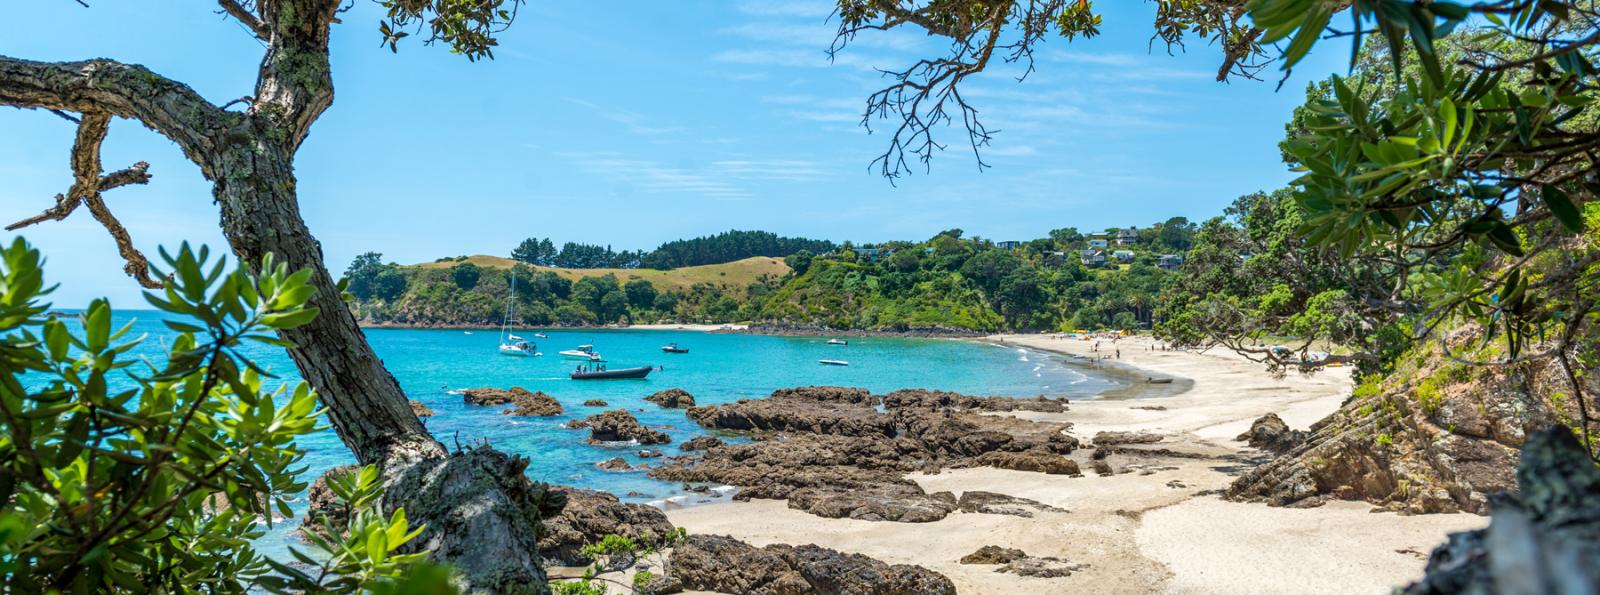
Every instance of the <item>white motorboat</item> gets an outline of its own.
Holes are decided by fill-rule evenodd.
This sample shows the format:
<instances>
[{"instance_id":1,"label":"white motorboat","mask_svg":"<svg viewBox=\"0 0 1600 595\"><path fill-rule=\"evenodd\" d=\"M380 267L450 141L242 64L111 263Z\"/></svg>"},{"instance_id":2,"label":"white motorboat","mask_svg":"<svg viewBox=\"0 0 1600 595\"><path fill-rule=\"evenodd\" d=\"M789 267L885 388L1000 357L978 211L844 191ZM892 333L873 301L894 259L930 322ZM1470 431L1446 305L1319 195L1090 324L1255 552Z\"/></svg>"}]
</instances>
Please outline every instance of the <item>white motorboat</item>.
<instances>
[{"instance_id":1,"label":"white motorboat","mask_svg":"<svg viewBox=\"0 0 1600 595\"><path fill-rule=\"evenodd\" d=\"M821 364L837 366L848 366L849 362L843 360L829 359L822 359L817 361Z\"/></svg>"},{"instance_id":2,"label":"white motorboat","mask_svg":"<svg viewBox=\"0 0 1600 595\"><path fill-rule=\"evenodd\" d=\"M593 345L581 345L574 349L565 350L558 353L563 357L573 359L577 359L591 361L598 361L602 359L600 355L595 351Z\"/></svg>"},{"instance_id":3,"label":"white motorboat","mask_svg":"<svg viewBox=\"0 0 1600 595\"><path fill-rule=\"evenodd\" d=\"M827 341L827 344L832 345L848 345L848 341L840 339L834 338Z\"/></svg>"}]
</instances>

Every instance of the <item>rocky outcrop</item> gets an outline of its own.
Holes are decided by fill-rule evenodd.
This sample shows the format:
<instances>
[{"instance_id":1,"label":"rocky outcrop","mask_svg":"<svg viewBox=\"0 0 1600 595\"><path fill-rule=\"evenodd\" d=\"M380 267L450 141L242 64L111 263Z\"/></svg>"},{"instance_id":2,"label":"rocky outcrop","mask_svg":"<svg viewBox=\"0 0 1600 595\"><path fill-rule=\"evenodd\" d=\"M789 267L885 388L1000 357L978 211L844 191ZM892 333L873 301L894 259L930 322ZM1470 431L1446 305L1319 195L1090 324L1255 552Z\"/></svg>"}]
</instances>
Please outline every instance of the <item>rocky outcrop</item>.
<instances>
[{"instance_id":1,"label":"rocky outcrop","mask_svg":"<svg viewBox=\"0 0 1600 595\"><path fill-rule=\"evenodd\" d=\"M1005 412L1011 411L1062 412L1066 411L1068 402L1064 399L1052 399L1041 396L1034 399L1021 399L1005 397L989 397L971 396L953 392L921 389L906 389L895 391L882 396L881 403L888 410L904 409L945 410Z\"/></svg>"},{"instance_id":2,"label":"rocky outcrop","mask_svg":"<svg viewBox=\"0 0 1600 595\"><path fill-rule=\"evenodd\" d=\"M642 445L671 443L671 438L664 433L644 426L625 410L612 410L591 416L583 420L583 427L589 428L591 432L589 442L593 443L634 441Z\"/></svg>"},{"instance_id":3,"label":"rocky outcrop","mask_svg":"<svg viewBox=\"0 0 1600 595\"><path fill-rule=\"evenodd\" d=\"M957 505L959 510L970 513L1007 515L1031 518L1038 512L1065 513L1066 510L1045 504L1034 500L985 491L965 491L960 497Z\"/></svg>"},{"instance_id":4,"label":"rocky outcrop","mask_svg":"<svg viewBox=\"0 0 1600 595\"><path fill-rule=\"evenodd\" d=\"M644 449L636 450L636 455L642 458L653 458L662 457L663 453L654 450Z\"/></svg>"},{"instance_id":5,"label":"rocky outcrop","mask_svg":"<svg viewBox=\"0 0 1600 595\"><path fill-rule=\"evenodd\" d=\"M694 407L696 403L692 395L680 388L670 388L665 390L657 392L645 398L645 401L654 403L664 408L685 408Z\"/></svg>"},{"instance_id":6,"label":"rocky outcrop","mask_svg":"<svg viewBox=\"0 0 1600 595\"><path fill-rule=\"evenodd\" d=\"M1073 572L1087 568L1086 564L1075 564L1059 558L1030 556L1018 549L988 545L962 558L959 563L973 565L1001 565L995 572L1018 574L1016 575L1043 578L1052 578L1068 576Z\"/></svg>"},{"instance_id":7,"label":"rocky outcrop","mask_svg":"<svg viewBox=\"0 0 1600 595\"><path fill-rule=\"evenodd\" d=\"M419 401L415 400L409 400L409 404L413 413L420 418L421 417L428 417L436 415L434 411Z\"/></svg>"},{"instance_id":8,"label":"rocky outcrop","mask_svg":"<svg viewBox=\"0 0 1600 595\"><path fill-rule=\"evenodd\" d=\"M542 391L532 392L520 387L513 387L509 389L484 388L464 389L463 400L467 405L487 406L500 405L509 403L515 406L511 409L502 412L509 415L528 416L548 416L559 415L563 412L560 403Z\"/></svg>"},{"instance_id":9,"label":"rocky outcrop","mask_svg":"<svg viewBox=\"0 0 1600 595\"><path fill-rule=\"evenodd\" d=\"M512 399L513 407L502 412L503 414L517 416L555 416L563 413L563 409L560 403L553 397L541 391L529 393L518 389L514 389Z\"/></svg>"},{"instance_id":10,"label":"rocky outcrop","mask_svg":"<svg viewBox=\"0 0 1600 595\"><path fill-rule=\"evenodd\" d=\"M943 518L958 508L957 499L949 492L925 493L919 486L897 483L881 483L854 490L840 490L829 488L805 488L790 492L788 500L789 507L827 518L849 518L859 520L905 522L933 522Z\"/></svg>"},{"instance_id":11,"label":"rocky outcrop","mask_svg":"<svg viewBox=\"0 0 1600 595\"><path fill-rule=\"evenodd\" d=\"M685 442L680 445L680 450L687 451L705 450L722 446L726 443L717 437L706 435L696 437Z\"/></svg>"},{"instance_id":12,"label":"rocky outcrop","mask_svg":"<svg viewBox=\"0 0 1600 595\"><path fill-rule=\"evenodd\" d=\"M685 589L756 595L799 595L816 593L841 594L932 595L955 594L954 585L947 577L918 566L889 564L858 554L846 554L813 545L774 545L758 548L726 536L710 535L692 535L673 551L670 559L673 575Z\"/></svg>"},{"instance_id":13,"label":"rocky outcrop","mask_svg":"<svg viewBox=\"0 0 1600 595\"><path fill-rule=\"evenodd\" d=\"M899 391L879 398L864 390L833 387L805 387L775 391L770 398L688 409L687 416L708 429L757 431L755 443L717 447L696 457L679 457L651 471L653 477L675 481L730 484L742 488L735 498L787 499L790 507L826 517L880 521L925 522L941 519L957 509L957 500L949 494L929 494L902 477L905 473L952 467L986 466L1057 474L1078 475L1077 464L1065 456L1078 446L1078 440L1066 433L1071 424L1039 422L979 412L1010 410L995 400L934 391Z\"/></svg>"},{"instance_id":14,"label":"rocky outcrop","mask_svg":"<svg viewBox=\"0 0 1600 595\"><path fill-rule=\"evenodd\" d=\"M1136 432L1120 431L1101 431L1094 436L1092 441L1096 446L1126 444L1146 444L1159 442L1164 438L1160 435L1141 431Z\"/></svg>"},{"instance_id":15,"label":"rocky outcrop","mask_svg":"<svg viewBox=\"0 0 1600 595\"><path fill-rule=\"evenodd\" d=\"M1434 549L1429 558L1423 579L1400 590L1407 595L1430 595L1452 593L1595 593L1600 583L1600 472L1583 447L1566 427L1560 426L1531 435L1522 450L1517 474L1518 496L1504 495L1491 500L1491 523L1487 529L1451 534L1447 543Z\"/></svg>"},{"instance_id":16,"label":"rocky outcrop","mask_svg":"<svg viewBox=\"0 0 1600 595\"><path fill-rule=\"evenodd\" d=\"M462 391L463 400L467 405L488 406L512 403L514 394L532 394L520 387L514 387L508 390L493 388L478 388L466 389Z\"/></svg>"},{"instance_id":17,"label":"rocky outcrop","mask_svg":"<svg viewBox=\"0 0 1600 595\"><path fill-rule=\"evenodd\" d=\"M662 511L649 505L621 503L616 496L607 493L562 486L551 487L549 493L565 499L565 506L559 514L544 520L538 546L541 556L553 563L566 566L578 566L593 562L580 552L584 546L599 542L605 535L614 534L625 536L644 543L654 543L675 530Z\"/></svg>"},{"instance_id":18,"label":"rocky outcrop","mask_svg":"<svg viewBox=\"0 0 1600 595\"><path fill-rule=\"evenodd\" d=\"M1237 436L1234 440L1246 442L1249 446L1277 454L1286 453L1307 440L1309 432L1290 429L1284 421L1275 413L1269 413L1254 421L1248 431Z\"/></svg>"},{"instance_id":19,"label":"rocky outcrop","mask_svg":"<svg viewBox=\"0 0 1600 595\"><path fill-rule=\"evenodd\" d=\"M1012 470L1038 472L1057 475L1081 475L1081 471L1076 461L1054 453L1031 450L1020 452L990 452L973 459L968 466L986 466Z\"/></svg>"},{"instance_id":20,"label":"rocky outcrop","mask_svg":"<svg viewBox=\"0 0 1600 595\"><path fill-rule=\"evenodd\" d=\"M599 399L590 399L585 401L584 401L583 405L593 407L605 407L609 405L606 401Z\"/></svg>"},{"instance_id":21,"label":"rocky outcrop","mask_svg":"<svg viewBox=\"0 0 1600 595\"><path fill-rule=\"evenodd\" d=\"M599 469L612 472L625 472L634 471L638 469L630 464L623 457L615 457L596 464Z\"/></svg>"},{"instance_id":22,"label":"rocky outcrop","mask_svg":"<svg viewBox=\"0 0 1600 595\"><path fill-rule=\"evenodd\" d=\"M1564 377L1555 365L1540 359L1510 366L1478 367L1462 365L1445 356L1437 343L1403 357L1385 382L1359 385L1352 396L1338 411L1313 425L1304 442L1275 459L1243 475L1228 489L1227 498L1263 502L1275 505L1316 506L1329 499L1366 500L1396 511L1419 513L1464 511L1487 514L1490 493L1515 489L1514 463L1527 435L1540 427L1575 423L1579 416ZM1482 335L1469 331L1454 338L1457 354L1469 354ZM1600 388L1600 375L1584 378L1588 395Z\"/></svg>"}]
</instances>

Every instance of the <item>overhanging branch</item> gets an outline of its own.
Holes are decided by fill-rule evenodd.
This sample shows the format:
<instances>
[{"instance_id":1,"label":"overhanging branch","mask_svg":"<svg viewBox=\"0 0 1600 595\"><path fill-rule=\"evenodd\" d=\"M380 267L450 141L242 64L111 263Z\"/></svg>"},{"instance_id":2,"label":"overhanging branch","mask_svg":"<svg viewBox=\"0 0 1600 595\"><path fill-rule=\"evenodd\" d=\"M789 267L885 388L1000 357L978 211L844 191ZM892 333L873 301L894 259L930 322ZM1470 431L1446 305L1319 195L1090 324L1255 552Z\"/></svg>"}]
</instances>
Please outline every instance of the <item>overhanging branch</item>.
<instances>
[{"instance_id":1,"label":"overhanging branch","mask_svg":"<svg viewBox=\"0 0 1600 595\"><path fill-rule=\"evenodd\" d=\"M94 218L101 223L113 238L125 263L124 270L145 288L160 289L162 284L150 276L148 259L135 248L126 229L105 204L101 196L102 191L131 184L143 184L149 181L148 164L144 162L106 176L101 176L101 146L108 131L111 116L103 112L86 112L80 119L76 138L70 158L74 181L67 193L56 195L56 205L35 216L7 226L9 232L44 221L65 219L81 204L86 205Z\"/></svg>"}]
</instances>

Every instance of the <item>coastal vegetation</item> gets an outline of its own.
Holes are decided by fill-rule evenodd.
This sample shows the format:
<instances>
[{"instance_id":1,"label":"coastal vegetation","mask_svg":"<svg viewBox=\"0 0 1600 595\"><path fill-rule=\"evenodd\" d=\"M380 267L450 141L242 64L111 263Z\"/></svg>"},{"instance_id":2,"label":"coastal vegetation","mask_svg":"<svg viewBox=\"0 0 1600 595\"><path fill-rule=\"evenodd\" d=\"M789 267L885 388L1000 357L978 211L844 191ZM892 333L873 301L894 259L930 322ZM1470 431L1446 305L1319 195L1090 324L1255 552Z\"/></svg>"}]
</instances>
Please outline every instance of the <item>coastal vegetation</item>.
<instances>
[{"instance_id":1,"label":"coastal vegetation","mask_svg":"<svg viewBox=\"0 0 1600 595\"><path fill-rule=\"evenodd\" d=\"M517 279L518 319L529 326L583 326L600 324L676 322L703 323L751 322L789 328L889 331L982 332L1005 330L1126 329L1150 328L1161 292L1173 279L1195 237L1195 226L1180 216L1153 225L1083 233L1067 227L1035 240L995 242L950 229L922 242L897 241L858 245L848 242L828 250L825 243L795 240L773 246L793 250L776 258L755 258L665 270L529 266L515 260L482 256L449 258L414 266L384 264L376 252L357 256L345 273L356 311L368 323L421 325L495 325L503 318L513 273ZM719 240L778 238L772 234L733 232L708 237ZM653 255L706 244L702 239L663 244ZM702 252L688 260L713 259ZM729 257L749 252L738 248Z\"/></svg>"}]
</instances>

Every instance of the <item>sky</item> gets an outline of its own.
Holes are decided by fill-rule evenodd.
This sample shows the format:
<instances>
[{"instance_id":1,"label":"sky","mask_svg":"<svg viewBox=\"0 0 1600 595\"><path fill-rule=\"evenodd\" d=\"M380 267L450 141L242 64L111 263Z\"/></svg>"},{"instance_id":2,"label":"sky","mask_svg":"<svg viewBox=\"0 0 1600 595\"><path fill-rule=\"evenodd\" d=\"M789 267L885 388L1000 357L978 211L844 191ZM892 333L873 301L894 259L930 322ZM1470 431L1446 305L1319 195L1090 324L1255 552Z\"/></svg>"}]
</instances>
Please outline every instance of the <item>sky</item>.
<instances>
[{"instance_id":1,"label":"sky","mask_svg":"<svg viewBox=\"0 0 1600 595\"><path fill-rule=\"evenodd\" d=\"M1177 215L1204 221L1241 194L1280 187L1294 177L1280 161L1275 146L1307 83L1345 70L1349 46L1325 42L1278 91L1276 69L1259 81L1215 82L1220 52L1200 39L1172 51L1152 39L1153 2L1100 2L1103 34L1091 40L1050 39L1037 53L1037 70L1019 83L1017 67L1002 65L967 81L964 92L996 134L980 171L958 126L938 131L951 148L892 185L868 166L887 146L889 121L865 130L860 117L868 94L886 85L877 68L899 68L942 49L927 37L904 31L864 35L831 62L825 53L835 32L827 0L692 2L531 2L501 39L495 60L475 63L408 38L395 55L379 44L377 5L357 0L333 32L334 101L296 157L300 207L336 275L358 254L377 250L389 261L412 263L461 254L506 254L527 236L649 250L665 241L743 228L840 241L919 240L951 227L996 240L1042 238L1050 229L1145 225ZM0 22L0 55L50 61L106 57L145 65L220 104L250 93L264 46L204 2L45 1L9 6ZM153 181L108 192L105 197L144 252L183 241L225 247L209 184L170 142L130 121L117 120L103 148L107 171L148 160ZM0 108L0 218L7 224L41 211L69 186L73 124L46 112ZM48 257L47 278L61 285L51 301L68 308L105 295L121 308L144 305L109 236L82 210L67 219L20 231Z\"/></svg>"}]
</instances>

